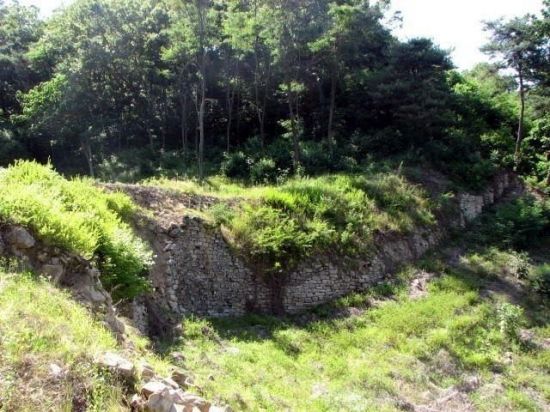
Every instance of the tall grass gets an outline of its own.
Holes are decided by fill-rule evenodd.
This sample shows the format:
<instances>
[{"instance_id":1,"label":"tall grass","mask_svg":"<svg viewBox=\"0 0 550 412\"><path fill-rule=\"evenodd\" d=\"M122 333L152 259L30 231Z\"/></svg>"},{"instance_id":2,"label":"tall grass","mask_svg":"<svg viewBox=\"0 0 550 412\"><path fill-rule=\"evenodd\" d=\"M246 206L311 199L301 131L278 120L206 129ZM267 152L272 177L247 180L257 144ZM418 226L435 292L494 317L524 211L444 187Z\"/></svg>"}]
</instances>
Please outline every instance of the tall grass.
<instances>
[{"instance_id":1,"label":"tall grass","mask_svg":"<svg viewBox=\"0 0 550 412\"><path fill-rule=\"evenodd\" d=\"M117 193L107 193L95 186L91 180L81 179L67 180L55 172L50 165L40 165L34 162L20 161L0 172L0 220L21 224L30 228L43 240L53 245L67 249L90 259L95 259L101 271L105 286L111 289L116 287L115 298L131 297L146 289L146 283L143 275L151 261L152 255L145 243L135 236L130 226L122 220L134 212L135 207L127 196Z\"/></svg>"},{"instance_id":2,"label":"tall grass","mask_svg":"<svg viewBox=\"0 0 550 412\"><path fill-rule=\"evenodd\" d=\"M406 233L421 225L429 225L435 222L432 204L422 189L409 183L402 176L387 173L368 175L332 175L323 177L294 179L280 186L261 188L253 198L243 202L239 211L230 219L225 218L226 224L232 232L237 246L255 262L273 271L290 266L312 253L327 251L350 255L365 253L371 248L377 233L393 232Z\"/></svg>"}]
</instances>

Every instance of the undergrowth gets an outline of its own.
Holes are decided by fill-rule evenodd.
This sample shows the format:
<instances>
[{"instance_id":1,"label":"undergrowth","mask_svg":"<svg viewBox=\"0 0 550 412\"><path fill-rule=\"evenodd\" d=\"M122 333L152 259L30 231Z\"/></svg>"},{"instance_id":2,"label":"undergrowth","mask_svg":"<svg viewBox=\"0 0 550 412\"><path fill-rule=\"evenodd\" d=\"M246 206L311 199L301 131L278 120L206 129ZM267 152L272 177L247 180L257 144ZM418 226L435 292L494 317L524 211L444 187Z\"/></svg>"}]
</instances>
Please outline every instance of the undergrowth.
<instances>
[{"instance_id":1,"label":"undergrowth","mask_svg":"<svg viewBox=\"0 0 550 412\"><path fill-rule=\"evenodd\" d=\"M199 386L203 387L209 397L227 401L237 410L391 411L400 410L404 400L417 405L429 404L435 387L446 388L460 385L469 376L477 376L483 384L467 397L477 410L542 410L550 404L550 388L546 378L550 370L550 351L525 347L517 336L521 327L532 327L540 337L550 337L550 326L545 322L533 324L527 311L501 297L483 299L481 292L486 284L499 276L500 264L491 267L491 255L478 254L474 265L467 258L458 269L449 267L434 257L417 267L408 268L404 278L425 265L440 268L440 277L430 283L427 296L419 299L410 299L407 286L397 284L378 290L343 298L305 318L277 318L255 315L234 319L186 319L183 324L184 335L183 344L169 348L185 351L186 357L185 366L194 371ZM528 312L539 311L539 319L549 315L548 307L538 309L531 304ZM356 308L354 315L337 316L342 308ZM484 271L478 272L481 259L489 260L483 263ZM512 261L518 256L508 256ZM384 297L393 292L392 298Z\"/></svg>"},{"instance_id":2,"label":"undergrowth","mask_svg":"<svg viewBox=\"0 0 550 412\"><path fill-rule=\"evenodd\" d=\"M542 206L533 201L518 200L511 205L498 207L469 234L456 239L449 251L460 250L460 256L449 258L446 253L434 253L398 273L391 282L383 283L363 293L355 293L319 307L307 314L283 318L255 315L238 318L216 319L187 318L183 321L184 339L165 350L183 350L186 354L185 366L195 373L197 382L209 397L229 402L236 410L351 411L396 411L423 405L430 409L435 398L443 397L472 377L478 380L479 386L463 393L462 404L451 404L452 410L505 411L545 411L550 407L550 349L522 339L522 330L527 328L537 342L550 340L550 305L547 300L548 252L549 239L540 235L548 229L544 224L522 225L524 221L532 222ZM500 228L501 216L508 216L513 222L505 227L536 227L528 246L538 248L518 251L508 246L523 244L524 231L501 231L498 239L485 236L495 224ZM423 296L413 298L409 292L410 282L420 273L431 273L432 277ZM513 217L507 210L511 207L519 211Z\"/></svg>"},{"instance_id":3,"label":"undergrowth","mask_svg":"<svg viewBox=\"0 0 550 412\"><path fill-rule=\"evenodd\" d=\"M107 193L95 186L91 180L85 179L67 180L55 172L50 165L40 165L34 162L20 161L0 172L0 220L24 225L30 228L44 241L77 253L88 259L95 259L101 272L103 284L113 292L115 298L130 298L146 289L145 272L152 259L152 255L145 243L135 236L130 226L124 222L134 211L135 206L127 196L119 193Z\"/></svg>"},{"instance_id":4,"label":"undergrowth","mask_svg":"<svg viewBox=\"0 0 550 412\"><path fill-rule=\"evenodd\" d=\"M116 349L116 339L98 322L93 320L87 310L70 299L67 294L56 289L45 281L35 279L29 274L8 274L0 271L0 411L72 410L80 404L90 411L122 411L121 398L121 385L113 377L93 366L93 357L104 351ZM57 378L53 375L52 366L62 371Z\"/></svg>"},{"instance_id":5,"label":"undergrowth","mask_svg":"<svg viewBox=\"0 0 550 412\"><path fill-rule=\"evenodd\" d=\"M271 274L287 269L315 252L329 252L351 255L367 252L373 245L376 235L389 232L408 233L418 226L425 226L435 223L434 213L436 206L422 188L411 183L396 171L371 171L360 174L336 174L311 178L292 178L277 186L262 185L247 188L220 178L210 180L202 187L191 181L158 180L145 183L158 185L175 190L218 197L222 201L207 211L216 223L223 225L228 229L235 247L257 267ZM222 200L232 198L232 202Z\"/></svg>"}]
</instances>

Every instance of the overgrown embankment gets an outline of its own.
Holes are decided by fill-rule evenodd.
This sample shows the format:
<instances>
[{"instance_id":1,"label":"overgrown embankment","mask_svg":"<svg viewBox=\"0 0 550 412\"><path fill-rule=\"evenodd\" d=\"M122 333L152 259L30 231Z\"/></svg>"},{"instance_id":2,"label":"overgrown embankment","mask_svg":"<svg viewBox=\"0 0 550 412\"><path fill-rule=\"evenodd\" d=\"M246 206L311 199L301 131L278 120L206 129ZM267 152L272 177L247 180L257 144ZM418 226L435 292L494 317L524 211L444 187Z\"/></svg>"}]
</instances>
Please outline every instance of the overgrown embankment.
<instances>
[{"instance_id":1,"label":"overgrown embankment","mask_svg":"<svg viewBox=\"0 0 550 412\"><path fill-rule=\"evenodd\" d=\"M94 261L101 272L101 278L105 287L112 291L115 298L130 298L144 291L147 287L146 274L153 257L147 245L135 235L127 222L135 207L128 196L118 193L107 193L95 186L90 179L76 179L68 180L56 173L50 165L44 166L33 162L21 161L0 172L0 221L23 225L34 231L41 240Z\"/></svg>"},{"instance_id":2,"label":"overgrown embankment","mask_svg":"<svg viewBox=\"0 0 550 412\"><path fill-rule=\"evenodd\" d=\"M146 183L182 192L191 193L201 196L207 195L217 200L204 209L207 218L224 228L228 239L237 252L257 268L269 274L290 270L310 255L328 253L352 256L369 253L374 244L376 235L386 233L406 234L421 226L429 226L436 223L435 215L441 206L442 198L432 198L421 185L413 183L397 170L367 170L361 174L335 174L311 178L293 178L279 185L244 187L214 178L202 188L190 182L155 180Z\"/></svg>"}]
</instances>

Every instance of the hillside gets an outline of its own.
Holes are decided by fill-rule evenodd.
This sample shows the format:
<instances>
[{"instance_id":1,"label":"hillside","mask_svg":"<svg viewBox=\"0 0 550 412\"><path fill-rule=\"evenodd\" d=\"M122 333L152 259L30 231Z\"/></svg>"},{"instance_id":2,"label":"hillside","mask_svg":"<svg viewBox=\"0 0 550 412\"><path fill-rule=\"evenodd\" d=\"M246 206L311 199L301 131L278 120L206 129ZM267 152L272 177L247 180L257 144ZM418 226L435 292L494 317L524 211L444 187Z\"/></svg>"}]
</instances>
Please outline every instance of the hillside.
<instances>
[{"instance_id":1,"label":"hillside","mask_svg":"<svg viewBox=\"0 0 550 412\"><path fill-rule=\"evenodd\" d=\"M550 412L550 0L531 2L429 2L399 11L401 0L0 0L0 412L62 411L197 412L277 411ZM456 66L451 38L457 44L472 39L471 55L481 52L468 67ZM437 28L435 39L420 36L421 30ZM499 17L512 8L523 15ZM404 37L404 27L416 28Z\"/></svg>"},{"instance_id":2,"label":"hillside","mask_svg":"<svg viewBox=\"0 0 550 412\"><path fill-rule=\"evenodd\" d=\"M132 398L146 383L185 370L187 388L205 398L236 410L495 410L545 410L550 404L550 389L546 377L550 369L550 331L548 327L548 200L513 191L463 231L448 232L443 247L417 261L405 261L360 291L280 317L254 312L247 315L216 318L190 316L164 305L160 280L166 284L194 279L193 271L207 273L212 262L204 261L194 269L173 273L179 267L156 253L168 238L190 263L198 256L196 239L211 239L209 254L227 241L231 263L243 259L243 267L259 268L266 282L327 251L353 258L380 247L363 234L361 247L348 248L341 227L353 234L354 226L333 217L354 210L364 224L358 228L400 238L421 227L437 227L462 209L454 207L449 184L441 175L412 169L399 175L391 171L297 180L278 186L244 187L225 182L209 188L188 182L149 181L141 185L107 185L105 190L88 181L63 179L50 168L24 161L2 172L0 179L7 190L0 195L5 261L0 284L0 358L0 410L31 410L39 405L46 410L125 410L146 400ZM68 268L55 282L70 293L57 290L45 277L18 272L22 266L48 276L34 254L55 254L54 247L66 249L63 259L71 259L72 253L85 255L91 265L102 268L105 248L83 249L74 239L82 239L83 228L106 228L109 221L111 234L125 229L135 240L118 250L123 258L110 259L109 272L101 271L101 281L121 299L118 306L128 316L123 325L108 323L114 334L99 323L106 312L87 300L78 282L88 282L84 273L78 281ZM256 242L255 247L269 257L260 268L240 241L232 219L243 218L269 206L287 222L259 221L247 239L258 239L259 233L271 242ZM145 252L138 260L148 268L152 249L155 258L149 275L139 281L154 289L136 294L135 288L122 288L129 280L108 275L125 268L137 241ZM292 241L311 234L309 219L339 237L311 238L312 250L296 248L271 248L274 240ZM190 285L179 296L179 306L205 295L211 305L226 299L213 293L217 286ZM133 367L130 377L97 362L107 353L121 354ZM11 235L19 223L29 227L38 239L28 250ZM96 206L88 213L79 193L93 194ZM132 322L154 338L152 346L131 326ZM383 194L400 195L401 203L385 204ZM180 228L172 222L190 216L192 220ZM340 268L339 277L354 269L349 262ZM269 230L292 231L288 236L273 235ZM283 290L287 294L298 285L290 283ZM38 190L41 202L29 203ZM144 374L143 363L155 371ZM460 195L470 203L477 197ZM348 189L344 182L360 182ZM218 271L218 283L226 282ZM364 201L349 209L361 197Z\"/></svg>"}]
</instances>

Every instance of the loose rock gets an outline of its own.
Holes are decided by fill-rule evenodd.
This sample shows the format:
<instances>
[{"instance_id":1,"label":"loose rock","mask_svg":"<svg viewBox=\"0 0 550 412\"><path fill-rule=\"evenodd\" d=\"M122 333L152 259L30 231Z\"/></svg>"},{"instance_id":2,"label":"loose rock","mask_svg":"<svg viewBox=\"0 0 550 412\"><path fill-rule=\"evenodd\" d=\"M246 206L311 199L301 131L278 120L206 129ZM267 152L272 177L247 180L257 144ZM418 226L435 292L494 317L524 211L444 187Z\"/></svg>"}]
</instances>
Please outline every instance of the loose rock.
<instances>
[{"instance_id":1,"label":"loose rock","mask_svg":"<svg viewBox=\"0 0 550 412\"><path fill-rule=\"evenodd\" d=\"M7 234L6 238L9 243L16 248L21 249L28 249L33 247L36 243L36 242L32 235L25 229L21 227L13 227Z\"/></svg>"},{"instance_id":2,"label":"loose rock","mask_svg":"<svg viewBox=\"0 0 550 412\"><path fill-rule=\"evenodd\" d=\"M126 378L134 378L135 369L132 363L118 354L110 352L106 352L100 356L97 360L97 364L102 367L109 369L115 373L122 376Z\"/></svg>"}]
</instances>

